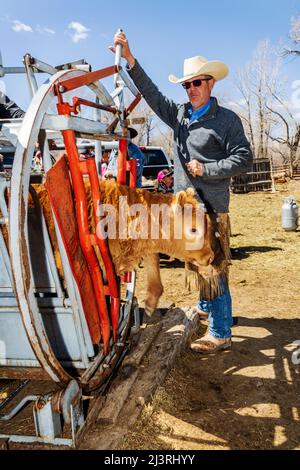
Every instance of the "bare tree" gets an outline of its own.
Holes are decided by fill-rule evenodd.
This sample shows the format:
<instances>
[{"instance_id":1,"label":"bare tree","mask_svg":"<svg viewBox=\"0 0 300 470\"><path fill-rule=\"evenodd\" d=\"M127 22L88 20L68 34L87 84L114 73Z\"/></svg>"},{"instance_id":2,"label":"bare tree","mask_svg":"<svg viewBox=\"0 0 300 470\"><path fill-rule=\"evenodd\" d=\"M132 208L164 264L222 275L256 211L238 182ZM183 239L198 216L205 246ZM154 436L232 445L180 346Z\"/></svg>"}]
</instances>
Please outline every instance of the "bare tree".
<instances>
[{"instance_id":1,"label":"bare tree","mask_svg":"<svg viewBox=\"0 0 300 470\"><path fill-rule=\"evenodd\" d=\"M278 105L275 109L268 106L267 107L272 114L277 118L276 124L280 124L280 134L275 136L269 133L270 140L281 145L277 147L277 152L281 154L284 162L288 161L292 171L299 163L299 154L298 150L300 141L300 123L295 118L291 112L287 103L275 94L273 94L273 98ZM288 152L283 150L288 148ZM272 130L276 131L276 127Z\"/></svg>"},{"instance_id":2,"label":"bare tree","mask_svg":"<svg viewBox=\"0 0 300 470\"><path fill-rule=\"evenodd\" d=\"M300 43L300 15L296 16L291 18L291 27L289 36L296 46ZM298 49L284 48L283 53L283 55L287 55L291 54L300 55L300 51Z\"/></svg>"},{"instance_id":3,"label":"bare tree","mask_svg":"<svg viewBox=\"0 0 300 470\"><path fill-rule=\"evenodd\" d=\"M272 104L273 100L273 94L279 94L281 86L280 77L280 70L281 60L274 47L272 47L269 41L266 40L259 43L257 48L254 53L251 61L242 69L238 73L236 84L237 88L242 99L239 114L245 125L254 156L257 158L268 158L269 137L273 123L271 111L268 109L267 104Z\"/></svg>"},{"instance_id":4,"label":"bare tree","mask_svg":"<svg viewBox=\"0 0 300 470\"><path fill-rule=\"evenodd\" d=\"M155 114L143 99L140 104L136 107L130 116L130 119L133 120L136 118L143 118L144 122L138 125L137 132L138 130L138 135L135 141L138 145L151 145L153 132L159 124Z\"/></svg>"},{"instance_id":5,"label":"bare tree","mask_svg":"<svg viewBox=\"0 0 300 470\"><path fill-rule=\"evenodd\" d=\"M157 128L157 132L153 135L152 140L152 145L163 147L166 152L172 161L174 158L174 151L173 130L166 126L167 125L162 125Z\"/></svg>"},{"instance_id":6,"label":"bare tree","mask_svg":"<svg viewBox=\"0 0 300 470\"><path fill-rule=\"evenodd\" d=\"M240 108L239 114L241 118L246 126L246 132L248 135L252 150L253 154L256 155L256 148L254 136L254 125L252 117L252 108L254 108L253 100L250 87L249 66L245 66L244 70L240 70L238 73L238 78L236 82L237 89L238 89L242 97L242 104Z\"/></svg>"}]
</instances>

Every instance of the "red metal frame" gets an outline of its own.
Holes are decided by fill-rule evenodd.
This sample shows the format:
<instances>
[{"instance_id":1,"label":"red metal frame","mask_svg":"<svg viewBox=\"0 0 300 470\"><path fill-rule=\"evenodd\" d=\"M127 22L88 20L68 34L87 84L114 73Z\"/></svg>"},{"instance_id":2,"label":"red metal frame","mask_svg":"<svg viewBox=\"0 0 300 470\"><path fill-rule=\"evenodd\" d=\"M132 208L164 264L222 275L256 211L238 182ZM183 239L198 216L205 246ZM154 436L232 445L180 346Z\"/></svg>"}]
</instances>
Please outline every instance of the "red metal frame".
<instances>
[{"instance_id":1,"label":"red metal frame","mask_svg":"<svg viewBox=\"0 0 300 470\"><path fill-rule=\"evenodd\" d=\"M119 282L114 270L107 243L104 237L99 237L89 231L86 194L83 179L83 174L88 175L90 181L93 205L93 213L96 227L98 220L97 212L101 199L97 171L94 159L87 159L86 162L81 162L76 143L75 131L70 130L62 131L75 198L75 205L80 244L89 268L96 299L105 354L109 351L110 328L110 319L112 324L113 336L114 341L117 342L120 305L120 293ZM114 107L99 105L90 101L76 97L73 98L73 105L64 102L62 95L67 92L86 85L90 85L100 79L117 73L119 69L116 65L107 68L81 75L68 80L63 80L54 85L54 93L58 99L57 109L60 115L78 114L81 105L102 109L119 115L114 124L113 131L120 118L120 112ZM137 164L136 160L127 161L127 140L125 136L127 129L123 128L124 137L119 140L118 172L117 179L119 184L125 185L127 172L129 172L130 187L135 189L136 185ZM93 245L98 246L106 271L108 285L104 285L102 273ZM141 95L138 95L124 112L124 122L141 99ZM106 300L107 295L111 296L110 303L110 317L109 317ZM124 278L126 283L131 281L131 273L127 273Z\"/></svg>"},{"instance_id":2,"label":"red metal frame","mask_svg":"<svg viewBox=\"0 0 300 470\"><path fill-rule=\"evenodd\" d=\"M110 310L114 342L117 342L117 337L119 321L120 300L120 296L118 284L114 268L109 251L105 238L97 236L97 242L104 264L108 281L109 293L111 296L111 306ZM97 171L95 160L93 158L89 158L86 162L88 174L90 180L93 205L94 218L96 226L99 218L97 214L98 208L101 201Z\"/></svg>"},{"instance_id":3,"label":"red metal frame","mask_svg":"<svg viewBox=\"0 0 300 470\"><path fill-rule=\"evenodd\" d=\"M129 184L130 188L134 189L136 188L137 174L137 160L135 159L133 159L126 163L128 163L130 175L130 180Z\"/></svg>"},{"instance_id":4,"label":"red metal frame","mask_svg":"<svg viewBox=\"0 0 300 470\"><path fill-rule=\"evenodd\" d=\"M79 161L79 155L74 131L68 130L62 131L73 187L75 198L75 207L77 219L80 243L83 252L88 265L92 281L97 304L105 355L109 352L110 329L110 321L108 313L104 291L104 287L102 273L93 246L89 230L86 194Z\"/></svg>"},{"instance_id":5,"label":"red metal frame","mask_svg":"<svg viewBox=\"0 0 300 470\"><path fill-rule=\"evenodd\" d=\"M126 117L130 116L129 115L141 100L142 96L140 93L139 95L137 95L135 99L133 101L127 108L125 112L126 113Z\"/></svg>"},{"instance_id":6,"label":"red metal frame","mask_svg":"<svg viewBox=\"0 0 300 470\"><path fill-rule=\"evenodd\" d=\"M119 143L118 158L118 167L117 180L118 184L122 185L126 185L126 181L127 163L127 140L127 138L120 139Z\"/></svg>"},{"instance_id":7,"label":"red metal frame","mask_svg":"<svg viewBox=\"0 0 300 470\"><path fill-rule=\"evenodd\" d=\"M88 266L80 244L74 201L69 169L65 155L63 155L47 173L45 183L53 212L65 247L71 270L78 288L82 303L84 313L93 344L99 344L101 340L102 334L98 312L97 302L94 294L92 280Z\"/></svg>"},{"instance_id":8,"label":"red metal frame","mask_svg":"<svg viewBox=\"0 0 300 470\"><path fill-rule=\"evenodd\" d=\"M118 171L117 180L119 184L124 185L126 184L126 172L129 171L130 173L130 187L135 189L136 185L136 161L132 160L131 159L129 168L127 164L128 163L127 156L127 146L128 148L127 138L123 137L125 138L119 140L118 164ZM124 113L124 117L125 123L127 118L140 101L142 96L138 95L129 106L125 109ZM127 129L123 129L123 133L124 135Z\"/></svg>"},{"instance_id":9,"label":"red metal frame","mask_svg":"<svg viewBox=\"0 0 300 470\"><path fill-rule=\"evenodd\" d=\"M54 87L54 92L58 97L65 93L81 87L85 85L89 85L101 79L117 73L119 69L117 66L112 66L96 71L87 73L70 79L58 81Z\"/></svg>"},{"instance_id":10,"label":"red metal frame","mask_svg":"<svg viewBox=\"0 0 300 470\"><path fill-rule=\"evenodd\" d=\"M120 114L120 110L119 112L116 107L109 106L103 105L84 99L77 97L73 97L73 104L76 110L79 109L80 109L80 105L84 105L98 109L113 113L114 114Z\"/></svg>"}]
</instances>

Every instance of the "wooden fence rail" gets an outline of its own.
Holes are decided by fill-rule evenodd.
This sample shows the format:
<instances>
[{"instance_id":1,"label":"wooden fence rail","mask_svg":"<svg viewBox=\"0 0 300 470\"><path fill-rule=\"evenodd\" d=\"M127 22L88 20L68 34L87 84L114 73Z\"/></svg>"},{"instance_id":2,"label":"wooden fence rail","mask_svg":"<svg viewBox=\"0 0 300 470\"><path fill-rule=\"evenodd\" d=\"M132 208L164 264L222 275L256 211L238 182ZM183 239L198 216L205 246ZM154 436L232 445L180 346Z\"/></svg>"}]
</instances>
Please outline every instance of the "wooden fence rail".
<instances>
[{"instance_id":1,"label":"wooden fence rail","mask_svg":"<svg viewBox=\"0 0 300 470\"><path fill-rule=\"evenodd\" d=\"M251 171L239 176L232 178L231 187L232 192L237 193L243 193L266 190L275 190L275 181L278 174L284 178L287 177L295 179L300 179L300 167L291 168L290 164L278 165L272 165L270 159L254 159Z\"/></svg>"},{"instance_id":2,"label":"wooden fence rail","mask_svg":"<svg viewBox=\"0 0 300 470\"><path fill-rule=\"evenodd\" d=\"M251 171L239 176L232 178L231 187L232 192L237 193L245 193L255 191L269 190L273 190L274 188L273 172L270 161L269 159L254 159Z\"/></svg>"}]
</instances>

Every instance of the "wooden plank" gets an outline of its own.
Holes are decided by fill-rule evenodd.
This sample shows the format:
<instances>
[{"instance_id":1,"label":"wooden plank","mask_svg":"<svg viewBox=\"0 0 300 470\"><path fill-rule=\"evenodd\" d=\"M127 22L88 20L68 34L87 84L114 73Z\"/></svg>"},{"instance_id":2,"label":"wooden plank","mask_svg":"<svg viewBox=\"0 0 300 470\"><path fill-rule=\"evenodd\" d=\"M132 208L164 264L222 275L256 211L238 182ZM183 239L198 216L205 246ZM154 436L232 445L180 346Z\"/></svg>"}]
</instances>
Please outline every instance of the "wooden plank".
<instances>
[{"instance_id":1,"label":"wooden plank","mask_svg":"<svg viewBox=\"0 0 300 470\"><path fill-rule=\"evenodd\" d=\"M246 175L258 175L263 174L270 173L270 170L265 170L265 171L249 172L246 173Z\"/></svg>"},{"instance_id":2,"label":"wooden plank","mask_svg":"<svg viewBox=\"0 0 300 470\"><path fill-rule=\"evenodd\" d=\"M257 185L268 184L272 184L272 180L262 180L264 181L260 181L250 182L246 184L248 185Z\"/></svg>"},{"instance_id":3,"label":"wooden plank","mask_svg":"<svg viewBox=\"0 0 300 470\"><path fill-rule=\"evenodd\" d=\"M144 405L151 400L158 386L162 384L173 365L176 359L195 331L199 329L200 322L198 314L191 311L178 309L172 309L169 315L164 316L161 321L162 327L160 331L148 352L143 358L140 364L136 369L132 366L131 373L132 378L129 377L124 383L126 391L122 392L121 385L114 397L117 401L123 393L122 400L124 402L124 395L128 395L117 417L114 417L114 423L108 427L107 425L113 421L106 421L106 427L103 417L112 419L113 415L103 410L101 414L102 421L100 420L93 426L85 436L80 448L83 449L95 449L100 450L117 449L124 437L135 424L141 413ZM115 383L113 380L112 386L115 391ZM147 328L152 328L151 324Z\"/></svg>"},{"instance_id":4,"label":"wooden plank","mask_svg":"<svg viewBox=\"0 0 300 470\"><path fill-rule=\"evenodd\" d=\"M106 404L100 412L96 422L104 425L110 425L115 423L120 412L123 407L125 402L138 375L138 370L143 358L147 353L150 347L160 331L162 327L162 323L160 321L159 323L150 325L143 324L141 333L139 336L139 340L136 346L133 350L124 360L117 379L114 383L113 387L106 397Z\"/></svg>"},{"instance_id":5,"label":"wooden plank","mask_svg":"<svg viewBox=\"0 0 300 470\"><path fill-rule=\"evenodd\" d=\"M116 381L114 381L113 387L108 394L106 398L105 404L100 412L96 421L99 425L108 426L116 423L118 417L129 395L133 385L137 378L138 374L138 369L131 366L126 366L122 369L121 374ZM123 375L129 374L129 376L124 378Z\"/></svg>"},{"instance_id":6,"label":"wooden plank","mask_svg":"<svg viewBox=\"0 0 300 470\"><path fill-rule=\"evenodd\" d=\"M161 321L157 324L152 326L152 328L147 327L147 325L143 325L142 327L144 330L140 337L137 345L133 351L124 359L123 364L125 365L129 365L137 367L140 365L143 358L148 351L151 345L161 330L162 326Z\"/></svg>"},{"instance_id":7,"label":"wooden plank","mask_svg":"<svg viewBox=\"0 0 300 470\"><path fill-rule=\"evenodd\" d=\"M245 190L249 189L246 187L251 186L259 186L265 184L271 185L272 183L271 179L266 181L262 181L252 182L244 184L240 183L233 186L234 189L242 187L246 188L245 189Z\"/></svg>"},{"instance_id":8,"label":"wooden plank","mask_svg":"<svg viewBox=\"0 0 300 470\"><path fill-rule=\"evenodd\" d=\"M49 380L49 376L44 369L38 367L36 368L26 368L10 367L0 366L0 379L6 379L27 380L25 379L41 381Z\"/></svg>"}]
</instances>

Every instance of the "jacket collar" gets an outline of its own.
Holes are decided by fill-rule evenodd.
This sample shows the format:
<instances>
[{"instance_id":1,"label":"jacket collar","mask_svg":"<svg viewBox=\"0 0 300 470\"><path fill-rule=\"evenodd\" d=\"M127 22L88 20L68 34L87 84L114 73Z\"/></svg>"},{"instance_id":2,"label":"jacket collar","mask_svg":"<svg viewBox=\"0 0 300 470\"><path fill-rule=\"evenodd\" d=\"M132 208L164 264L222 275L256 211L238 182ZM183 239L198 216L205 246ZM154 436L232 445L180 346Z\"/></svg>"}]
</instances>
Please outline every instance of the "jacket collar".
<instances>
[{"instance_id":1,"label":"jacket collar","mask_svg":"<svg viewBox=\"0 0 300 470\"><path fill-rule=\"evenodd\" d=\"M190 107L190 103L186 103L185 108L185 118L188 125L192 125L198 122L203 122L211 119L216 117L217 111L218 113L219 105L217 100L215 97L211 97L213 98L213 102L210 108L206 114L198 119L189 124L189 115L188 110Z\"/></svg>"}]
</instances>

